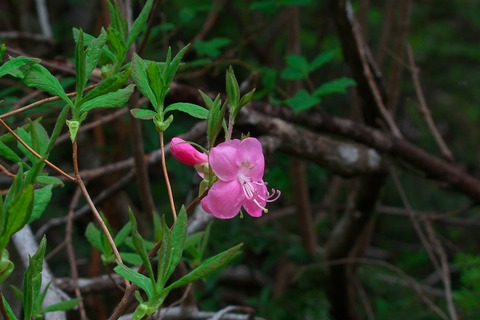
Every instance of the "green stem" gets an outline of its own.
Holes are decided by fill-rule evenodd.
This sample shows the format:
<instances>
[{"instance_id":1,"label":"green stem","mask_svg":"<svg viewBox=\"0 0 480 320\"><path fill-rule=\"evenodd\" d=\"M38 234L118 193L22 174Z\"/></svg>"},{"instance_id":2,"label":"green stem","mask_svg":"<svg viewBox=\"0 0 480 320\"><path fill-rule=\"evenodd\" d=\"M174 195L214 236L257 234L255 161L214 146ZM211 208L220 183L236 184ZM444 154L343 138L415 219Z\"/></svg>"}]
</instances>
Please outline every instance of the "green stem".
<instances>
[{"instance_id":1,"label":"green stem","mask_svg":"<svg viewBox=\"0 0 480 320\"><path fill-rule=\"evenodd\" d=\"M173 195L169 179L165 156L164 137L164 132L160 130L160 140L161 154L162 166L166 184L167 188L168 195L172 212L173 217L174 219L174 223L177 219L177 215L174 202Z\"/></svg>"}]
</instances>

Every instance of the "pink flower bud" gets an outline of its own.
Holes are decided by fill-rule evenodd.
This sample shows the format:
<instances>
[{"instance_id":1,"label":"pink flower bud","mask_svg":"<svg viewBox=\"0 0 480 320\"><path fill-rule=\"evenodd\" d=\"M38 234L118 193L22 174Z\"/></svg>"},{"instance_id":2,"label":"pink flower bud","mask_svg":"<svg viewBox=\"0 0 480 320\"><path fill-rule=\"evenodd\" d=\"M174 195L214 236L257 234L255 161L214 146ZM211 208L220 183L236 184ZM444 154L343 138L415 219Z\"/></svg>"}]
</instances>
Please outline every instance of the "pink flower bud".
<instances>
[{"instance_id":1,"label":"pink flower bud","mask_svg":"<svg viewBox=\"0 0 480 320\"><path fill-rule=\"evenodd\" d=\"M208 163L208 156L204 153L202 153L197 150L191 145L182 139L176 137L171 140L170 145L170 149L173 157L180 162L184 163L184 164L192 166L196 166L201 164Z\"/></svg>"}]
</instances>

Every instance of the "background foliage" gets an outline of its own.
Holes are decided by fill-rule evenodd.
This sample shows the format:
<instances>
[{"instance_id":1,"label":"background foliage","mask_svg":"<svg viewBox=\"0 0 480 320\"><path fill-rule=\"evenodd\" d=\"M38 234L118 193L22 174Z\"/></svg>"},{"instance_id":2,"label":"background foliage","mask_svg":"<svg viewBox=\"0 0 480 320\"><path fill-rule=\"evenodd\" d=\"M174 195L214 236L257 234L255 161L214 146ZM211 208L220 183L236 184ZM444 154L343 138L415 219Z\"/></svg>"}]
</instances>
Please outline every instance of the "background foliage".
<instances>
[{"instance_id":1,"label":"background foliage","mask_svg":"<svg viewBox=\"0 0 480 320\"><path fill-rule=\"evenodd\" d=\"M232 64L244 92L256 87L254 100L293 110L294 114L325 113L363 123L357 83L344 53L330 4L326 1L290 0L239 1L217 0L183 0L179 1L157 1L148 36L139 42L145 59L164 59L169 46L176 51L191 42L176 79L177 84L215 94L225 90L225 70ZM244 254L232 268L197 285L195 292L199 309L216 310L228 305L247 305L255 307L258 315L268 319L321 319L332 319L327 289L329 276L324 249L351 200L358 177L341 178L327 166L323 167L312 161L308 162L304 173L313 225L305 226L297 219L298 207L294 184L299 177L291 172L294 155L276 149L267 156L267 180L272 187L282 190L282 198L269 207L269 213L257 220L248 218L213 222L206 251L214 254L244 241ZM480 62L478 1L458 0L439 5L431 1L397 3L393 1L352 1L353 9L363 29L363 34L383 74L382 83L390 101L388 107L405 139L438 157L442 156L420 110L405 47L408 43L413 51L424 95L438 129L452 152L455 164L474 176L479 176L480 112L476 102L480 100L478 66ZM418 296L425 295L450 319L441 267L432 263L409 218L410 206L422 220L428 221L446 256L456 312L460 319L476 319L480 312L478 303L480 271L478 206L475 201L428 177L405 161L394 157L387 160L395 167L395 178L388 175L376 204L375 223L353 272L350 289L355 290L357 317L371 319L433 319L438 317ZM48 7L53 36L52 42L31 38L39 30L33 1L5 1L0 4L0 37L6 40L7 47L44 60L68 92L74 91L73 57L75 48L71 31L74 26L97 35L101 27L107 25L107 9L103 1L50 1ZM134 151L129 141L130 118L125 114L108 125L99 126L81 136L82 169L93 169L128 158ZM99 205L115 230L129 221L128 205L141 217L142 205L134 180ZM89 249L84 234L90 219L84 216L75 221L74 237L81 277L103 274L98 251ZM35 100L35 91L3 77L0 81L1 114ZM195 172L169 159L177 200L182 203L195 191ZM45 215L32 226L37 230L54 218L64 216L74 188L67 183L63 188L56 188ZM53 102L8 118L10 125L20 126L27 123L25 119L42 117L43 126L53 127L61 104ZM168 209L160 165L149 168L156 208L162 212ZM87 294L86 303L101 319L110 309L108 293ZM89 181L93 194L97 194L127 173L117 172ZM159 149L155 128L146 125L142 127L146 154ZM168 138L187 132L195 123L189 118L175 114L176 124L168 133ZM64 253L59 252L48 260L57 277L68 277ZM64 226L52 226L47 232L49 252L62 242ZM71 155L60 147L53 150L50 161L68 169ZM192 90L172 90L166 101L190 100ZM289 33L293 23L290 16L293 7L300 11L299 30L294 40ZM315 251L305 245L305 228L315 231ZM153 232L145 215L137 222L144 233ZM99 120L115 111L101 110L93 114L90 121ZM239 124L237 132L257 133L253 126ZM142 6L142 1L131 1L135 17ZM405 3L411 3L408 19L401 18ZM300 46L296 53L290 49L295 40ZM2 191L10 183L2 177ZM405 193L408 204L403 200L398 184ZM422 294L415 290L415 285L422 286ZM22 32L13 37L7 32ZM12 165L7 160L1 159L2 164Z\"/></svg>"}]
</instances>

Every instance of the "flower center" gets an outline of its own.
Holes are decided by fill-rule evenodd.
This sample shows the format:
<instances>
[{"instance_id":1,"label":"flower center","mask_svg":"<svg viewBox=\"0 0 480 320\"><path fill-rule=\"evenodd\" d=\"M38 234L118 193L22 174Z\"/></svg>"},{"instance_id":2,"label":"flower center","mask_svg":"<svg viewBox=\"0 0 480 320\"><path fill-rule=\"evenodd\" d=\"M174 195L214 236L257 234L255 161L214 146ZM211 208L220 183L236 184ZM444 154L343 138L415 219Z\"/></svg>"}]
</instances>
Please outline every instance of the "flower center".
<instances>
[{"instance_id":1,"label":"flower center","mask_svg":"<svg viewBox=\"0 0 480 320\"><path fill-rule=\"evenodd\" d=\"M276 200L280 197L281 193L279 190L272 189L270 194L267 189L262 195L260 191L265 190L262 188L268 184L262 180L256 181L251 178L246 176L242 172L238 177L239 182L241 183L244 194L247 199L252 200L260 208L261 208L264 213L268 213L268 209L267 209L259 203L259 201L266 202L272 202Z\"/></svg>"}]
</instances>

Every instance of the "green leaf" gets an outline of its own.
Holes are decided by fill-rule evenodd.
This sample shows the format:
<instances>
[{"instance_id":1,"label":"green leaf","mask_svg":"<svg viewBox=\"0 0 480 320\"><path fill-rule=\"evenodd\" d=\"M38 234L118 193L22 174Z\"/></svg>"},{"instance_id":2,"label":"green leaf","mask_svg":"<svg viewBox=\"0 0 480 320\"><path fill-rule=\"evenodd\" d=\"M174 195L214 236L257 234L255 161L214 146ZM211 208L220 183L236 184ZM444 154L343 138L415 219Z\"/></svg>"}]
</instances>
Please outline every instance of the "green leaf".
<instances>
[{"instance_id":1,"label":"green leaf","mask_svg":"<svg viewBox=\"0 0 480 320\"><path fill-rule=\"evenodd\" d=\"M34 200L32 213L28 221L28 223L30 223L34 221L40 217L49 203L51 199L52 195L52 191L53 185L48 185L40 189L36 189L34 192Z\"/></svg>"},{"instance_id":2,"label":"green leaf","mask_svg":"<svg viewBox=\"0 0 480 320\"><path fill-rule=\"evenodd\" d=\"M0 294L1 298L2 298L2 302L8 316L8 319L5 320L17 320L17 319L13 311L7 301L3 295L4 294Z\"/></svg>"},{"instance_id":3,"label":"green leaf","mask_svg":"<svg viewBox=\"0 0 480 320\"><path fill-rule=\"evenodd\" d=\"M22 190L24 183L23 185L24 172L23 165L20 164L15 178L14 179L6 196L4 204L4 210L8 210L13 204L14 202L17 198Z\"/></svg>"},{"instance_id":4,"label":"green leaf","mask_svg":"<svg viewBox=\"0 0 480 320\"><path fill-rule=\"evenodd\" d=\"M118 31L122 38L122 39L126 39L127 38L128 28L128 24L126 20L123 16L122 12L119 6L117 1L114 1L113 3L109 0L108 3L109 10L110 14L110 18L112 27Z\"/></svg>"},{"instance_id":5,"label":"green leaf","mask_svg":"<svg viewBox=\"0 0 480 320\"><path fill-rule=\"evenodd\" d=\"M58 116L53 130L47 146L45 152L46 157L49 154L53 147L58 137L61 132L64 125L69 112L70 108L71 107L67 106L62 109L62 110Z\"/></svg>"},{"instance_id":6,"label":"green leaf","mask_svg":"<svg viewBox=\"0 0 480 320\"><path fill-rule=\"evenodd\" d=\"M127 238L130 233L132 229L131 223L129 221L128 223L124 225L116 235L114 238L114 243L118 246L124 243L125 239Z\"/></svg>"},{"instance_id":7,"label":"green leaf","mask_svg":"<svg viewBox=\"0 0 480 320\"><path fill-rule=\"evenodd\" d=\"M81 114L96 108L111 108L124 106L129 99L134 90L135 85L131 84L125 88L117 90L118 91L108 93L104 95L94 98L86 102L81 106L80 110Z\"/></svg>"},{"instance_id":8,"label":"green leaf","mask_svg":"<svg viewBox=\"0 0 480 320\"><path fill-rule=\"evenodd\" d=\"M158 252L158 262L157 275L156 288L157 292L163 289L169 277L169 273L171 269L173 252L172 237L169 229L166 223L164 218L162 224L163 233L161 246Z\"/></svg>"},{"instance_id":9,"label":"green leaf","mask_svg":"<svg viewBox=\"0 0 480 320\"><path fill-rule=\"evenodd\" d=\"M212 274L217 272L222 269L228 264L237 256L240 254L240 249L243 244L240 244L204 261L200 266L193 270L188 274L177 281L168 286L165 290L171 290L175 288L181 287L188 284L206 277Z\"/></svg>"},{"instance_id":10,"label":"green leaf","mask_svg":"<svg viewBox=\"0 0 480 320\"><path fill-rule=\"evenodd\" d=\"M41 175L36 177L36 183L40 184L41 185L48 185L64 187L64 182L58 178L54 176Z\"/></svg>"},{"instance_id":11,"label":"green leaf","mask_svg":"<svg viewBox=\"0 0 480 320\"><path fill-rule=\"evenodd\" d=\"M154 290L153 285L150 279L144 275L137 272L129 268L118 261L118 265L114 269L114 271L143 290L147 295L148 298L152 298Z\"/></svg>"},{"instance_id":12,"label":"green leaf","mask_svg":"<svg viewBox=\"0 0 480 320\"><path fill-rule=\"evenodd\" d=\"M232 108L234 113L237 113L234 109L238 108L240 99L240 91L237 79L236 78L232 67L230 66L226 73L226 87L227 97L231 107Z\"/></svg>"},{"instance_id":13,"label":"green leaf","mask_svg":"<svg viewBox=\"0 0 480 320\"><path fill-rule=\"evenodd\" d=\"M73 108L73 104L72 102L65 92L59 81L45 68L39 64L34 64L29 71L22 80L27 86L36 88L43 91L48 93L54 96L58 96L64 100L68 104Z\"/></svg>"},{"instance_id":14,"label":"green leaf","mask_svg":"<svg viewBox=\"0 0 480 320\"><path fill-rule=\"evenodd\" d=\"M209 148L213 148L216 139L218 135L222 129L222 126L224 122L224 116L226 108L226 103L222 103L218 95L214 101L213 101L211 109L209 111L207 123L207 135L209 143Z\"/></svg>"},{"instance_id":15,"label":"green leaf","mask_svg":"<svg viewBox=\"0 0 480 320\"><path fill-rule=\"evenodd\" d=\"M24 274L23 296L24 318L27 319L31 319L36 312L35 308L37 300L39 296L41 287L42 279L41 273L43 268L43 261L45 252L46 244L46 240L45 235L41 241L38 248L36 253L31 257L29 257L29 265L26 270Z\"/></svg>"},{"instance_id":16,"label":"green leaf","mask_svg":"<svg viewBox=\"0 0 480 320\"><path fill-rule=\"evenodd\" d=\"M313 95L317 97L321 97L337 93L345 93L348 87L355 86L356 84L354 80L349 78L340 78L328 82L321 85L313 94Z\"/></svg>"},{"instance_id":17,"label":"green leaf","mask_svg":"<svg viewBox=\"0 0 480 320\"><path fill-rule=\"evenodd\" d=\"M287 66L281 73L281 78L289 80L299 80L304 79L308 76L309 72L309 64L305 57L300 55L287 55L285 58Z\"/></svg>"},{"instance_id":18,"label":"green leaf","mask_svg":"<svg viewBox=\"0 0 480 320\"><path fill-rule=\"evenodd\" d=\"M201 40L196 41L193 45L193 47L197 52L200 56L207 56L211 58L216 58L220 55L221 51L220 50L231 43L231 39L227 38L225 38L218 37L210 40L203 41Z\"/></svg>"},{"instance_id":19,"label":"green leaf","mask_svg":"<svg viewBox=\"0 0 480 320\"><path fill-rule=\"evenodd\" d=\"M312 72L318 68L329 62L334 58L336 54L336 50L332 50L330 51L324 52L316 56L309 66L309 72Z\"/></svg>"},{"instance_id":20,"label":"green leaf","mask_svg":"<svg viewBox=\"0 0 480 320\"><path fill-rule=\"evenodd\" d=\"M131 48L130 47L140 34L145 27L147 23L148 17L152 8L153 0L148 0L145 4L142 10L137 18L134 22L130 31L130 34L128 35L127 44L127 48Z\"/></svg>"},{"instance_id":21,"label":"green leaf","mask_svg":"<svg viewBox=\"0 0 480 320\"><path fill-rule=\"evenodd\" d=\"M33 207L33 203L34 193L32 185L28 185L24 187L18 196L14 201L7 211L5 234L6 239L10 239L11 235L12 235L21 229L28 221L31 215Z\"/></svg>"},{"instance_id":22,"label":"green leaf","mask_svg":"<svg viewBox=\"0 0 480 320\"><path fill-rule=\"evenodd\" d=\"M186 211L183 205L180 210L176 221L171 233L172 248L171 263L168 271L166 274L166 278L168 279L174 271L180 261L182 257L186 239L187 236L188 222Z\"/></svg>"},{"instance_id":23,"label":"green leaf","mask_svg":"<svg viewBox=\"0 0 480 320\"><path fill-rule=\"evenodd\" d=\"M159 120L159 117L155 117L153 120L155 126L157 130L157 131L161 132L160 131L164 132L169 127L173 120L173 115L170 115L167 119L163 120L164 121Z\"/></svg>"},{"instance_id":24,"label":"green leaf","mask_svg":"<svg viewBox=\"0 0 480 320\"><path fill-rule=\"evenodd\" d=\"M146 70L147 75L148 83L151 89L155 95L155 99L160 107L163 103L165 97L168 91L168 84L165 83L160 72L160 68L159 68L158 64L152 61L149 65ZM160 112L162 110L156 110Z\"/></svg>"},{"instance_id":25,"label":"green leaf","mask_svg":"<svg viewBox=\"0 0 480 320\"><path fill-rule=\"evenodd\" d=\"M134 118L140 119L143 120L150 120L156 117L159 114L155 111L146 109L134 108L130 110L130 112Z\"/></svg>"},{"instance_id":26,"label":"green leaf","mask_svg":"<svg viewBox=\"0 0 480 320\"><path fill-rule=\"evenodd\" d=\"M93 247L97 249L101 252L103 253L103 244L100 230L92 223L90 222L87 227L85 233L86 238Z\"/></svg>"},{"instance_id":27,"label":"green leaf","mask_svg":"<svg viewBox=\"0 0 480 320\"><path fill-rule=\"evenodd\" d=\"M66 123L69 130L69 135L72 143L75 141L76 137L77 134L80 128L80 121L72 120L66 120Z\"/></svg>"},{"instance_id":28,"label":"green leaf","mask_svg":"<svg viewBox=\"0 0 480 320\"><path fill-rule=\"evenodd\" d=\"M97 65L107 40L107 33L104 28L102 28L99 36L93 40L91 42L88 46L85 57L85 81L84 86L90 77L91 74Z\"/></svg>"},{"instance_id":29,"label":"green leaf","mask_svg":"<svg viewBox=\"0 0 480 320\"><path fill-rule=\"evenodd\" d=\"M32 141L31 136L26 130L21 127L20 127L16 129L16 133L28 146L32 147ZM30 161L30 162L34 162L36 158L35 155L30 152L22 143L18 142L17 145L18 147L22 152Z\"/></svg>"},{"instance_id":30,"label":"green leaf","mask_svg":"<svg viewBox=\"0 0 480 320\"><path fill-rule=\"evenodd\" d=\"M295 113L299 113L300 112L311 108L316 105L320 103L321 99L315 96L309 94L306 90L302 89L302 90L297 91L295 95L291 98L287 100L286 99L286 104L292 108Z\"/></svg>"},{"instance_id":31,"label":"green leaf","mask_svg":"<svg viewBox=\"0 0 480 320\"><path fill-rule=\"evenodd\" d=\"M47 132L40 122L36 120L31 122L31 128L32 128L31 132L32 138L32 146L40 155L45 156L47 151L48 144L50 139Z\"/></svg>"},{"instance_id":32,"label":"green leaf","mask_svg":"<svg viewBox=\"0 0 480 320\"><path fill-rule=\"evenodd\" d=\"M0 249L0 253L2 253L0 256L0 285L8 278L13 271L14 269L14 264L13 262L9 260L9 256L8 251L4 249Z\"/></svg>"},{"instance_id":33,"label":"green leaf","mask_svg":"<svg viewBox=\"0 0 480 320\"><path fill-rule=\"evenodd\" d=\"M165 113L176 110L181 111L190 115L193 117L201 119L207 119L208 117L208 110L202 107L195 104L190 103L178 102L180 103L175 103L168 106L164 111Z\"/></svg>"},{"instance_id":34,"label":"green leaf","mask_svg":"<svg viewBox=\"0 0 480 320\"><path fill-rule=\"evenodd\" d=\"M138 254L127 252L120 252L120 256L124 262L126 262L133 265L138 266L142 264L142 260Z\"/></svg>"},{"instance_id":35,"label":"green leaf","mask_svg":"<svg viewBox=\"0 0 480 320\"><path fill-rule=\"evenodd\" d=\"M126 46L125 39L123 35L116 29L111 27L108 28L107 36L108 42L114 54L115 58L114 63L117 64L121 64L123 61L125 57L126 53L128 49Z\"/></svg>"},{"instance_id":36,"label":"green leaf","mask_svg":"<svg viewBox=\"0 0 480 320\"><path fill-rule=\"evenodd\" d=\"M176 73L180 64L182 58L190 45L188 43L185 47L180 50L168 66L167 73L165 77L165 83L169 86L173 80Z\"/></svg>"},{"instance_id":37,"label":"green leaf","mask_svg":"<svg viewBox=\"0 0 480 320\"><path fill-rule=\"evenodd\" d=\"M81 103L117 90L124 86L128 82L131 72L131 68L128 68L126 71L116 74L105 79L98 83L96 87L88 92L82 99Z\"/></svg>"},{"instance_id":38,"label":"green leaf","mask_svg":"<svg viewBox=\"0 0 480 320\"><path fill-rule=\"evenodd\" d=\"M151 264L147 252L145 248L143 239L138 231L137 224L135 217L132 211L130 209L129 212L130 220L132 232L132 239L136 252L140 257L149 277L152 282L152 284L155 283L155 278Z\"/></svg>"},{"instance_id":39,"label":"green leaf","mask_svg":"<svg viewBox=\"0 0 480 320\"><path fill-rule=\"evenodd\" d=\"M71 299L62 301L51 305L44 308L41 311L42 314L50 312L61 311L67 311L74 308L74 307L78 305L81 300L82 299L74 298L76 299Z\"/></svg>"},{"instance_id":40,"label":"green leaf","mask_svg":"<svg viewBox=\"0 0 480 320\"><path fill-rule=\"evenodd\" d=\"M251 102L251 101L253 97L253 93L254 94L256 90L255 88L253 89L247 93L241 98L239 103L240 107L240 108L246 105Z\"/></svg>"},{"instance_id":41,"label":"green leaf","mask_svg":"<svg viewBox=\"0 0 480 320\"><path fill-rule=\"evenodd\" d=\"M17 163L20 162L24 162L21 157L16 154L13 150L2 142L0 142L0 155L4 158L8 160L10 160Z\"/></svg>"},{"instance_id":42,"label":"green leaf","mask_svg":"<svg viewBox=\"0 0 480 320\"><path fill-rule=\"evenodd\" d=\"M31 69L34 64L39 64L41 60L40 59L24 57L23 55L18 57L12 58L4 63L0 68L0 78L8 74L14 77L23 79L26 73Z\"/></svg>"},{"instance_id":43,"label":"green leaf","mask_svg":"<svg viewBox=\"0 0 480 320\"><path fill-rule=\"evenodd\" d=\"M138 89L145 97L147 97L157 111L159 106L155 95L151 88L148 80L147 71L146 72L149 62L144 60L134 53L132 59L132 78Z\"/></svg>"},{"instance_id":44,"label":"green leaf","mask_svg":"<svg viewBox=\"0 0 480 320\"><path fill-rule=\"evenodd\" d=\"M102 54L103 54L112 62L114 62L116 58L115 57L113 53L109 50L107 46L102 47ZM89 46L91 42L97 39L93 36L89 34L84 32L83 34L84 36L84 45ZM72 31L74 39L77 44L79 36L81 30L77 28L73 28Z\"/></svg>"},{"instance_id":45,"label":"green leaf","mask_svg":"<svg viewBox=\"0 0 480 320\"><path fill-rule=\"evenodd\" d=\"M80 29L78 38L75 49L75 53L74 62L76 74L76 97L81 98L83 90L87 81L87 77L85 73L85 64L86 58L84 48L84 41L83 30Z\"/></svg>"},{"instance_id":46,"label":"green leaf","mask_svg":"<svg viewBox=\"0 0 480 320\"><path fill-rule=\"evenodd\" d=\"M6 51L6 47L5 43L1 43L3 44L0 47L0 61L4 60L3 59L4 54Z\"/></svg>"}]
</instances>

